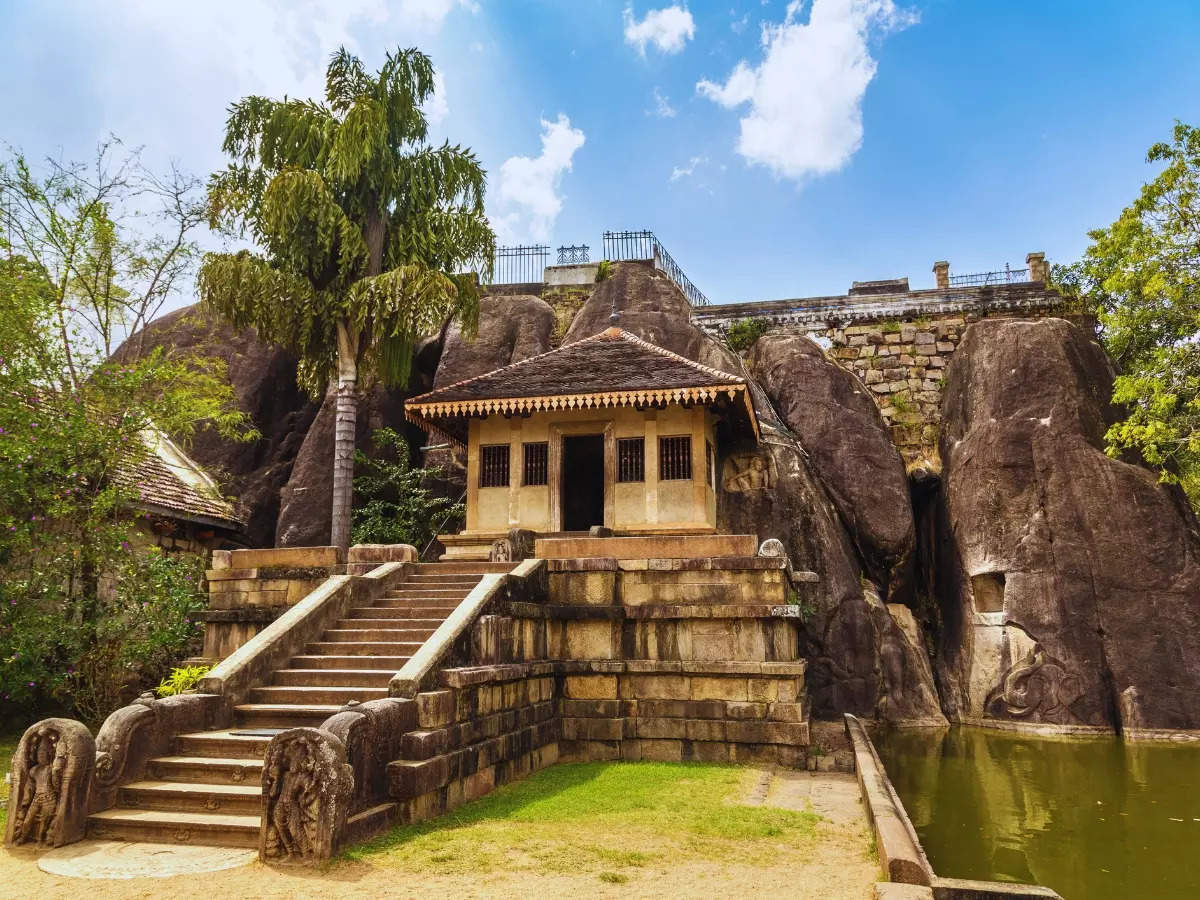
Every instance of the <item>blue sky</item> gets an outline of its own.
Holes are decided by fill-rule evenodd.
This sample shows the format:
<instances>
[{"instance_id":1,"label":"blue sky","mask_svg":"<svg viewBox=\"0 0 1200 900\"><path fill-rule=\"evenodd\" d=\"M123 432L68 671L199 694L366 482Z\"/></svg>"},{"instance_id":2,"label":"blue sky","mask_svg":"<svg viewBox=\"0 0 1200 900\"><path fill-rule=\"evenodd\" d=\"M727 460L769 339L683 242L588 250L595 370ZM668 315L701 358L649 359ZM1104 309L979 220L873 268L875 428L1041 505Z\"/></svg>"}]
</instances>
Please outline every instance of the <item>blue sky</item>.
<instances>
[{"instance_id":1,"label":"blue sky","mask_svg":"<svg viewBox=\"0 0 1200 900\"><path fill-rule=\"evenodd\" d=\"M1147 146L1168 136L1175 118L1200 124L1200 3L1189 0L1146 2L982 2L863 0L726 0L720 3L604 0L210 0L200 3L141 0L0 2L0 138L34 156L84 157L108 131L145 148L152 164L172 159L202 175L223 164L219 148L225 105L246 93L318 95L328 52L343 42L374 68L388 49L416 44L431 53L444 81L443 101L431 110L436 133L475 148L489 172L489 212L506 242L589 243L597 254L603 229L654 229L695 283L717 302L845 292L851 281L908 275L915 287L932 284L931 262L947 258L957 273L1023 265L1026 251L1043 249L1053 261L1073 260L1086 247L1086 229L1110 223L1153 171L1143 163Z\"/></svg>"}]
</instances>

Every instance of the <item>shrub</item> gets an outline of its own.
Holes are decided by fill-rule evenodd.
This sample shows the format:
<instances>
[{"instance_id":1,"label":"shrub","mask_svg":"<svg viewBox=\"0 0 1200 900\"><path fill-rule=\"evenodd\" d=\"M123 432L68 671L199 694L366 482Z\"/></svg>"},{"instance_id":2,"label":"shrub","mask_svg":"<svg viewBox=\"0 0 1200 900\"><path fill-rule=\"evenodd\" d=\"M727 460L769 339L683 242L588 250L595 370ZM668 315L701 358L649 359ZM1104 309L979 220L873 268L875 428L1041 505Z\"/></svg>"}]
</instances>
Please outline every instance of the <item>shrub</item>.
<instances>
[{"instance_id":1,"label":"shrub","mask_svg":"<svg viewBox=\"0 0 1200 900\"><path fill-rule=\"evenodd\" d=\"M613 265L610 260L604 259L599 262L596 274L594 280L596 284L604 281L611 277L613 270Z\"/></svg>"},{"instance_id":2,"label":"shrub","mask_svg":"<svg viewBox=\"0 0 1200 900\"><path fill-rule=\"evenodd\" d=\"M360 473L354 479L355 496L363 504L354 508L352 538L355 543L411 544L421 550L440 531L457 528L465 513L465 505L437 495L427 483L442 476L438 468L421 469L411 466L408 446L402 436L392 429L384 428L374 432L373 439L379 455L373 459L356 450L356 463Z\"/></svg>"},{"instance_id":3,"label":"shrub","mask_svg":"<svg viewBox=\"0 0 1200 900\"><path fill-rule=\"evenodd\" d=\"M177 667L172 669L171 673L163 680L156 689L156 693L161 697L173 696L186 693L194 690L202 679L212 668L206 665L197 666Z\"/></svg>"},{"instance_id":4,"label":"shrub","mask_svg":"<svg viewBox=\"0 0 1200 900\"><path fill-rule=\"evenodd\" d=\"M731 349L739 353L743 353L749 350L760 337L772 327L771 320L764 318L759 317L739 320L730 325L727 336L727 342Z\"/></svg>"},{"instance_id":5,"label":"shrub","mask_svg":"<svg viewBox=\"0 0 1200 900\"><path fill-rule=\"evenodd\" d=\"M886 334L891 333L899 333L902 331L902 327L900 323L895 321L882 322L881 331Z\"/></svg>"}]
</instances>

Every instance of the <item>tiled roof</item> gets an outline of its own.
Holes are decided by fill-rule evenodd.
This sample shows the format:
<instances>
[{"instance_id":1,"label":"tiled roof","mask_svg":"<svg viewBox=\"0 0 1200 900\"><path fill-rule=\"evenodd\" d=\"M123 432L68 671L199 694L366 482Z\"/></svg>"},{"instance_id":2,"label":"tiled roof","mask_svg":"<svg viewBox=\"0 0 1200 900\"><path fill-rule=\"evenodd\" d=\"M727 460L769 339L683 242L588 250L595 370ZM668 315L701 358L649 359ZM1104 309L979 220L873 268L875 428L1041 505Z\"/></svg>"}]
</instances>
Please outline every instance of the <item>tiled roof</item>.
<instances>
[{"instance_id":1,"label":"tiled roof","mask_svg":"<svg viewBox=\"0 0 1200 900\"><path fill-rule=\"evenodd\" d=\"M489 399L579 395L586 394L744 385L745 379L695 362L616 328L611 328L594 336L410 399L406 405L411 406Z\"/></svg>"},{"instance_id":2,"label":"tiled roof","mask_svg":"<svg viewBox=\"0 0 1200 900\"><path fill-rule=\"evenodd\" d=\"M215 483L200 466L164 435L152 429L144 435L149 452L140 458L119 466L113 477L114 482L137 493L138 499L133 505L138 508L168 516L215 525L238 531L246 524L236 513L232 504L221 496Z\"/></svg>"}]
</instances>

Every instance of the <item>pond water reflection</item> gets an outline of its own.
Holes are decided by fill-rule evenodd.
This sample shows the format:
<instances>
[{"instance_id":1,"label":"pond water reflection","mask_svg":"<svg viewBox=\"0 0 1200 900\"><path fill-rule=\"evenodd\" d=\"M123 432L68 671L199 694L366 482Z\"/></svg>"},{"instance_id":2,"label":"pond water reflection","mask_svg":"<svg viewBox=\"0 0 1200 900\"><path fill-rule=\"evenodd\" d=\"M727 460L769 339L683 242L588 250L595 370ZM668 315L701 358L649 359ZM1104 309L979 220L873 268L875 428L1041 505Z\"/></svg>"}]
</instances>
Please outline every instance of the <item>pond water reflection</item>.
<instances>
[{"instance_id":1,"label":"pond water reflection","mask_svg":"<svg viewBox=\"0 0 1200 900\"><path fill-rule=\"evenodd\" d=\"M1024 882L1052 886L1068 900L1097 900L1101 898L1200 898L1200 745L1127 743L1114 739L1039 738L957 726L947 731L890 731L876 740L876 746L938 875Z\"/></svg>"}]
</instances>

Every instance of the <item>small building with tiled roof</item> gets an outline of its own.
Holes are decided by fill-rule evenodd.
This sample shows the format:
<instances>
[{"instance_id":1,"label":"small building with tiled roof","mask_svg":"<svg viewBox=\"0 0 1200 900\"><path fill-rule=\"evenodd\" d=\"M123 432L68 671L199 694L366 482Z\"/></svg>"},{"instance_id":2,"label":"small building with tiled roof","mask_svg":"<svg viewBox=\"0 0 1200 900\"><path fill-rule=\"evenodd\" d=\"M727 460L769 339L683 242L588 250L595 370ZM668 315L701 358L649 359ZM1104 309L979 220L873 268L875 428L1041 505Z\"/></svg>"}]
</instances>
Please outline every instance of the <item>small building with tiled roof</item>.
<instances>
[{"instance_id":1,"label":"small building with tiled roof","mask_svg":"<svg viewBox=\"0 0 1200 900\"><path fill-rule=\"evenodd\" d=\"M117 467L112 480L137 496L129 505L137 515L144 534L155 543L169 551L199 552L214 549L229 543L245 528L245 521L235 510L233 504L222 496L216 482L174 442L159 430L150 427L143 434L146 453Z\"/></svg>"},{"instance_id":2,"label":"small building with tiled roof","mask_svg":"<svg viewBox=\"0 0 1200 900\"><path fill-rule=\"evenodd\" d=\"M466 528L462 535L445 542L450 556L472 556L515 527L542 533L583 532L601 525L619 534L712 533L716 525L716 466L718 442L746 435L757 437L757 424L745 378L694 362L614 327L594 336L410 399L405 404L406 417L436 439L465 447L467 463Z\"/></svg>"}]
</instances>

